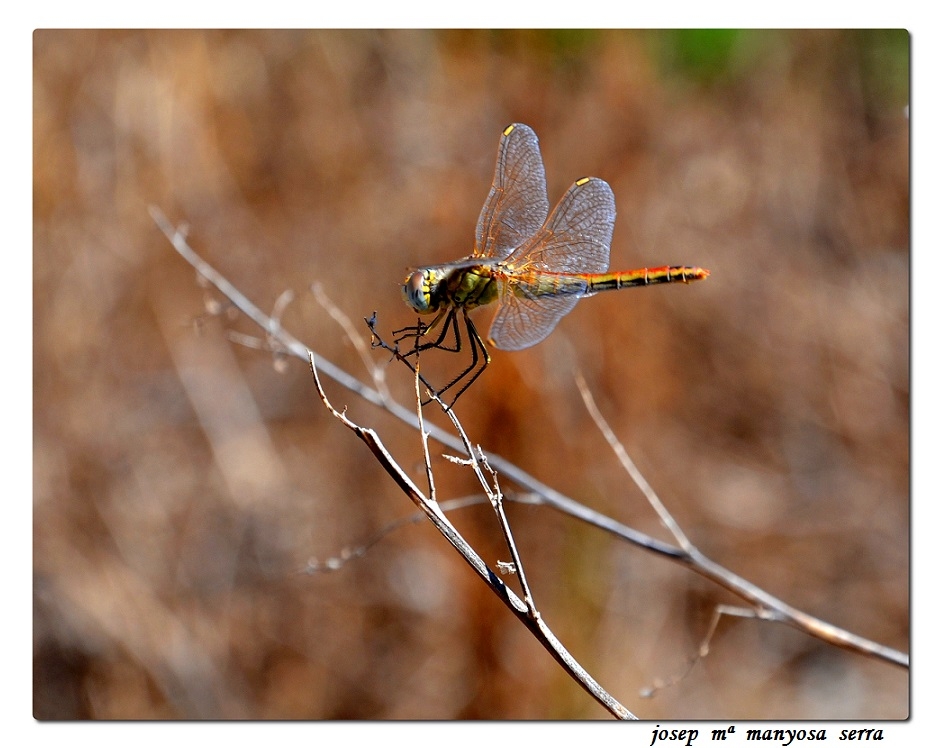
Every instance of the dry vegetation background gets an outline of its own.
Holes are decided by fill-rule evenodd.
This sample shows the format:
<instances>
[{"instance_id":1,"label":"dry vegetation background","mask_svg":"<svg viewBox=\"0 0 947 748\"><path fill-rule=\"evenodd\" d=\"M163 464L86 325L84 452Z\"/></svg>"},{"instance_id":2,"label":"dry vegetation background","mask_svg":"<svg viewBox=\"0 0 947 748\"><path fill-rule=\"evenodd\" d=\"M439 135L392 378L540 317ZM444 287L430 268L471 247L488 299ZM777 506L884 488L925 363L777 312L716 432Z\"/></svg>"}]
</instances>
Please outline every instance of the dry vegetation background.
<instances>
[{"instance_id":1,"label":"dry vegetation background","mask_svg":"<svg viewBox=\"0 0 947 748\"><path fill-rule=\"evenodd\" d=\"M351 344L306 290L316 280L356 323L376 309L383 330L413 322L397 290L408 267L467 255L504 125L521 120L539 134L553 203L578 176L597 175L613 185L618 208L611 267L698 263L714 273L702 284L627 291L584 300L545 343L521 353L502 353L456 408L472 437L572 497L640 529L666 537L584 412L572 375L579 368L620 438L695 542L711 557L807 612L902 651L909 649L909 284L908 38L906 32L279 32L140 32L36 31L34 38L34 716L41 718L607 718L426 524L400 529L335 574L300 575L309 558L326 559L413 511L363 447L323 410L301 363L277 372L271 356L228 343L226 329L257 333L243 320L203 315L208 294L152 224L148 204L191 226L191 244L265 310L287 288L298 293L283 321L303 342L367 380ZM640 717L902 719L910 713L906 671L829 647L786 627L745 620L723 621L709 657L681 684L644 701L638 690L681 669L703 637L715 604L738 601L691 573L546 509L513 506L511 519L543 617L593 676ZM332 384L329 395L361 423L374 426L417 480L423 481L417 435ZM451 516L488 562L506 557L491 510L482 504ZM477 492L468 469L438 463L440 499ZM388 367L389 385L407 403L412 383L401 366ZM428 359L432 378L457 362Z\"/></svg>"}]
</instances>

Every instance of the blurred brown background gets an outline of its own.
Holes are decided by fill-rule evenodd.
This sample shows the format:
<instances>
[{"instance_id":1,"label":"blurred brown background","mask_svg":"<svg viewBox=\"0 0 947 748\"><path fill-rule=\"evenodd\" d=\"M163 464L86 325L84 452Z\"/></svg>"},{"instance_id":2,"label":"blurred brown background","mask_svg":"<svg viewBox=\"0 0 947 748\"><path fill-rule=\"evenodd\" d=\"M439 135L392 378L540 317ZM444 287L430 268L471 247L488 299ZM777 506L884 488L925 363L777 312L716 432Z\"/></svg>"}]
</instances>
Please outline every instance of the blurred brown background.
<instances>
[{"instance_id":1,"label":"blurred brown background","mask_svg":"<svg viewBox=\"0 0 947 748\"><path fill-rule=\"evenodd\" d=\"M575 178L595 174L613 185L618 207L611 267L695 263L713 271L706 282L602 295L582 302L547 341L525 352L502 353L456 407L471 437L564 493L639 529L667 538L584 412L572 375L580 369L619 437L696 544L710 557L811 614L902 651L909 649L909 433L908 326L909 210L908 35L905 31L648 32L616 31L379 31L155 32L35 31L34 39L34 715L39 718L309 718L314 719L607 718L426 524L399 529L336 573L299 574L309 558L327 559L413 511L363 446L324 411L300 362L278 372L270 355L229 343L226 330L258 333L244 319L205 315L206 292L150 221L150 203L190 226L191 244L265 310L287 288L298 294L283 321L304 343L368 381L354 348L307 290L316 280L355 322L377 310L382 330L414 322L397 289L408 267L467 255L504 125L524 121L539 134L553 204ZM780 625L732 619L722 622L709 655L685 681L646 701L639 689L678 673L704 636L715 604L738 601L696 575L543 508L510 506L511 519L543 618L604 688L643 718L891 719L909 715L908 674L902 669L841 651ZM329 395L356 420L374 428L422 485L417 435L332 384ZM489 564L506 557L491 510L483 504L451 515ZM437 462L440 499L477 493L468 469ZM388 366L388 383L402 402L410 402L411 381L403 367ZM458 365L446 354L424 361L435 380Z\"/></svg>"}]
</instances>

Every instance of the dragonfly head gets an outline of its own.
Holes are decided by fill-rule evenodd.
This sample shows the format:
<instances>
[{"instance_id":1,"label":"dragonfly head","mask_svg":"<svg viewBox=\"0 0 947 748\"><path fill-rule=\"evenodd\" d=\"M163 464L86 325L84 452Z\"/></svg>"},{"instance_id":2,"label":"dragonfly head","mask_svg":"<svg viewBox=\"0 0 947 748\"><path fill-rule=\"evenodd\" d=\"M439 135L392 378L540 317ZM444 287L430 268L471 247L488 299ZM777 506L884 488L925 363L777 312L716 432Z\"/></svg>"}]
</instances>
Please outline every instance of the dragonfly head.
<instances>
[{"instance_id":1,"label":"dragonfly head","mask_svg":"<svg viewBox=\"0 0 947 748\"><path fill-rule=\"evenodd\" d=\"M416 270L407 277L402 288L402 295L406 303L418 313L423 315L434 313L437 309L436 305L432 303L432 287L436 279L431 270Z\"/></svg>"}]
</instances>

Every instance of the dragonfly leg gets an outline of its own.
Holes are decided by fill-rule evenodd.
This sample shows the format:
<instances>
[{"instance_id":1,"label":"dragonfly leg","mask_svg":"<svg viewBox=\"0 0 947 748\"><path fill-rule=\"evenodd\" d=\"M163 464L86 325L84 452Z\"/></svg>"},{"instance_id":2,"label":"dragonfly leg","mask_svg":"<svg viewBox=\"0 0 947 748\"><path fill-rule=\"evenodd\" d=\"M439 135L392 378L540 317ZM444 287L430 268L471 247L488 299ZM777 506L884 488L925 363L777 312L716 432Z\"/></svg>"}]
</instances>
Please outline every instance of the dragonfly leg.
<instances>
[{"instance_id":1,"label":"dragonfly leg","mask_svg":"<svg viewBox=\"0 0 947 748\"><path fill-rule=\"evenodd\" d=\"M395 344L410 339L414 340L414 349L402 355L407 356L416 355L422 351L434 348L451 352L459 352L461 348L459 329L456 317L458 309L443 310L431 323L425 325L419 320L416 326L403 328L392 332ZM442 321L446 313L447 318L441 327L436 339L432 341L419 342ZM453 330L454 343L448 345L444 343L449 330Z\"/></svg>"},{"instance_id":2,"label":"dragonfly leg","mask_svg":"<svg viewBox=\"0 0 947 748\"><path fill-rule=\"evenodd\" d=\"M463 380L469 373L474 372L458 391L454 395L448 407L452 407L457 400L486 369L491 359L484 343L472 321L464 309L464 320L471 351L471 364L466 368L448 384L437 392L439 397Z\"/></svg>"},{"instance_id":3,"label":"dragonfly leg","mask_svg":"<svg viewBox=\"0 0 947 748\"><path fill-rule=\"evenodd\" d=\"M412 369L415 368L408 359L419 355L422 351L434 349L457 353L463 350L463 339L459 329L458 310L463 313L466 336L471 352L470 363L445 386L438 389L431 386L422 376L421 380L428 389L440 397L461 383L463 384L456 393L447 407L451 407L459 397L483 372L490 362L490 357L483 341L469 317L466 310L453 307L443 310L431 323L424 325L420 320L416 326L401 328L392 332L395 344L394 355ZM403 353L398 350L398 344L406 340L412 340L414 344L412 349ZM421 340L440 324L440 328L434 340ZM425 400L422 405L427 404L431 400Z\"/></svg>"}]
</instances>

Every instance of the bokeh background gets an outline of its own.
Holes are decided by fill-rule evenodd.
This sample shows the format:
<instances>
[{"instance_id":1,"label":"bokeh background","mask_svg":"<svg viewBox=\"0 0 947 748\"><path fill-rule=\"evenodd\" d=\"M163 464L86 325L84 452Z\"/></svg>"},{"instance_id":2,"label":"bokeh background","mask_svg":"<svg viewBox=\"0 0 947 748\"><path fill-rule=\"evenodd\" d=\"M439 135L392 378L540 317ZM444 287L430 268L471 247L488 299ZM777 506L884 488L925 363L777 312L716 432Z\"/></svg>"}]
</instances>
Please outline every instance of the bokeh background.
<instances>
[{"instance_id":1,"label":"bokeh background","mask_svg":"<svg viewBox=\"0 0 947 748\"><path fill-rule=\"evenodd\" d=\"M152 203L189 228L192 245L265 310L287 289L297 295L283 315L285 326L319 353L368 381L355 347L308 290L317 281L367 341L361 319L376 310L382 330L413 323L397 289L408 267L460 258L472 249L474 226L491 179L500 131L513 120L530 124L539 135L552 203L578 176L597 175L613 185L618 208L611 267L696 263L713 271L706 282L602 295L582 302L545 343L520 353L502 353L456 407L472 439L518 464L562 492L641 530L668 538L585 414L573 377L580 370L617 434L694 542L709 556L798 608L893 648L909 649L909 37L906 31L38 31L34 32L34 643L34 715L38 718L603 719L609 716L561 670L430 527L420 523L389 532L364 555L331 573L300 574L311 559L328 560L414 511L361 444L321 408L304 365L232 343L230 332L258 333L199 283L148 217ZM838 650L786 627L747 620L723 620L707 657L680 683L644 700L640 689L680 673L707 631L715 605L739 601L698 576L547 509L513 505L508 512L544 619L597 680L636 714L649 719L902 719L909 715L909 675L902 668ZM374 427L413 477L424 484L415 433L331 383L328 394L358 422ZM481 504L450 515L488 562L507 558L490 508ZM477 494L470 471L437 459L437 486L441 500ZM410 404L412 382L406 368L384 368L396 398ZM423 362L434 380L457 368L446 353Z\"/></svg>"}]
</instances>

